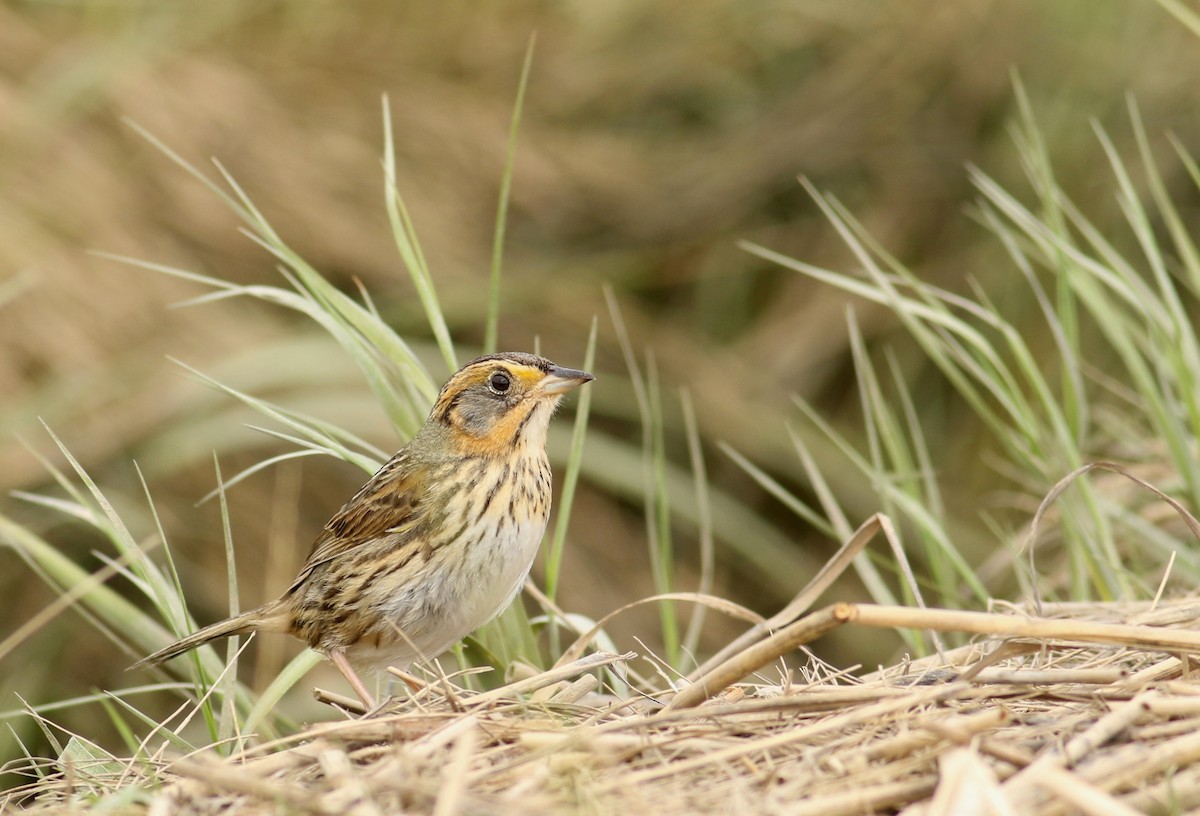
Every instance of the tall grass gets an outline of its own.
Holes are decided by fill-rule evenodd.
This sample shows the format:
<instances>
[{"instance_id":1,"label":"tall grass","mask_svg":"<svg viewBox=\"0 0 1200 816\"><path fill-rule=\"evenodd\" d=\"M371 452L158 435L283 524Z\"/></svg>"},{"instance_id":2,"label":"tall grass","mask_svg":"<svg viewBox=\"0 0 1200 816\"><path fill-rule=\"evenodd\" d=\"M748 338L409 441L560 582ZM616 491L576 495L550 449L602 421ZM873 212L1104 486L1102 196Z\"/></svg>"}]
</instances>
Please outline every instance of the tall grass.
<instances>
[{"instance_id":1,"label":"tall grass","mask_svg":"<svg viewBox=\"0 0 1200 816\"><path fill-rule=\"evenodd\" d=\"M1169 493L1182 494L1192 508L1199 506L1196 439L1200 437L1197 378L1200 349L1193 327L1200 287L1200 262L1183 217L1168 195L1135 105L1129 109L1139 153L1136 161L1148 194L1140 194L1131 169L1104 132L1096 130L1126 222L1127 235L1111 239L1058 185L1030 103L1017 84L1021 116L1013 132L1035 201L1027 205L976 167L968 171L980 194L975 215L1004 249L1037 306L1055 353L1049 357L1030 346L1027 315L1007 315L976 282L969 297L931 286L880 246L836 198L803 184L856 260L853 273L820 268L751 243L743 246L754 255L888 309L988 431L987 442L998 454L990 466L1023 494L1039 498L1085 462L1118 456L1141 466ZM1037 547L1034 570L1022 571L1023 558L1005 558L1002 574L985 574L965 559L951 532L955 525L935 479L935 459L922 426L919 403L889 350L882 351L887 385L851 311L847 320L862 407L865 447L857 447L801 400L797 402L805 421L834 443L878 495L883 510L902 523L906 546L920 552L925 580L939 604L980 605L1015 580L1028 597L1116 600L1150 597L1169 558L1175 557L1174 579L1187 587L1200 577L1197 545L1184 525L1156 525L1141 500L1117 480L1080 478L1057 498L1055 547L1028 540L1001 517L988 515L999 546L1015 557L1019 549ZM744 460L740 464L803 517L827 529L844 530L844 521L833 499L822 490L823 514L810 509ZM889 600L877 574L865 568L861 575L879 601ZM1174 140L1176 157L1200 183L1193 158ZM811 476L810 457L798 450Z\"/></svg>"}]
</instances>

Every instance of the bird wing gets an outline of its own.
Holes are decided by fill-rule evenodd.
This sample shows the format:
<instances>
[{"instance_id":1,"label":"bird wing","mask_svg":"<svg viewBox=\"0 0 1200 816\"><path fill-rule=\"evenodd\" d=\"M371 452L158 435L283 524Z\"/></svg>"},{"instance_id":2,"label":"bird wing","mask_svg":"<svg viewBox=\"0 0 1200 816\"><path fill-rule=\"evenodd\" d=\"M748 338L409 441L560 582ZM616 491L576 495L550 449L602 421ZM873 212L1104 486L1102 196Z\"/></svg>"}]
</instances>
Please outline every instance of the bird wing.
<instances>
[{"instance_id":1,"label":"bird wing","mask_svg":"<svg viewBox=\"0 0 1200 816\"><path fill-rule=\"evenodd\" d=\"M425 475L421 469L413 467L402 450L380 469L327 523L315 541L306 562L289 591L296 591L317 567L377 542L388 532L400 532L415 525L425 491Z\"/></svg>"}]
</instances>

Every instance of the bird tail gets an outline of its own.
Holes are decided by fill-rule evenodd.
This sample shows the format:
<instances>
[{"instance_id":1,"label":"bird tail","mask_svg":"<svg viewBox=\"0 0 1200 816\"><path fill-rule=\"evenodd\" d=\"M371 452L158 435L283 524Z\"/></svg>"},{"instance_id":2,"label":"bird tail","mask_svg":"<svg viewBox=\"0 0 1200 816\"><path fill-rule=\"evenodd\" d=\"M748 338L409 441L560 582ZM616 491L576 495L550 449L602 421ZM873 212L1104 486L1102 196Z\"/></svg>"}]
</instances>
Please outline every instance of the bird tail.
<instances>
[{"instance_id":1,"label":"bird tail","mask_svg":"<svg viewBox=\"0 0 1200 816\"><path fill-rule=\"evenodd\" d=\"M258 630L275 629L272 604L268 604L237 616L220 621L205 627L159 650L130 666L130 670L146 666L160 664L211 641L232 636L247 634Z\"/></svg>"}]
</instances>

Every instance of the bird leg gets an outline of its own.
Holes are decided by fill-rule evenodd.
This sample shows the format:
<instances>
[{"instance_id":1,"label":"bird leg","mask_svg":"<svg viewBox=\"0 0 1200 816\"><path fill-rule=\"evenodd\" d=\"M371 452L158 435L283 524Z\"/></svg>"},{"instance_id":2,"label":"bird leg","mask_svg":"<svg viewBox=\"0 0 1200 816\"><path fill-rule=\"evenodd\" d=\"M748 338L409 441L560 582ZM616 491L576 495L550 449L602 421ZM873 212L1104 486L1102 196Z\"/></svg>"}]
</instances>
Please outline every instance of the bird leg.
<instances>
[{"instance_id":1,"label":"bird leg","mask_svg":"<svg viewBox=\"0 0 1200 816\"><path fill-rule=\"evenodd\" d=\"M368 690L360 677L350 664L343 651L339 649L333 649L328 654L329 659L345 677L368 711L374 708L376 704L372 695Z\"/></svg>"}]
</instances>

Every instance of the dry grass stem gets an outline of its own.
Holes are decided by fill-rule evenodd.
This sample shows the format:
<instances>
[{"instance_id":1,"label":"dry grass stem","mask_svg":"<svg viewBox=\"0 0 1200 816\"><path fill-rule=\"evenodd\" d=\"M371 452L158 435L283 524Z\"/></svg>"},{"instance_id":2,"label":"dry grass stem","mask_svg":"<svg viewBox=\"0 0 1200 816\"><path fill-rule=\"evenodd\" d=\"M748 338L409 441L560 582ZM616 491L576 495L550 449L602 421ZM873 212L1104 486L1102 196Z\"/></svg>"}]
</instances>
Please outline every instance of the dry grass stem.
<instances>
[{"instance_id":1,"label":"dry grass stem","mask_svg":"<svg viewBox=\"0 0 1200 816\"><path fill-rule=\"evenodd\" d=\"M1080 669L1062 669L1019 671L995 669L986 669L979 672L971 678L974 682L987 683L1033 684L1048 684L1065 683L1109 685L1120 681L1128 675L1121 668L1082 668Z\"/></svg>"}]
</instances>

